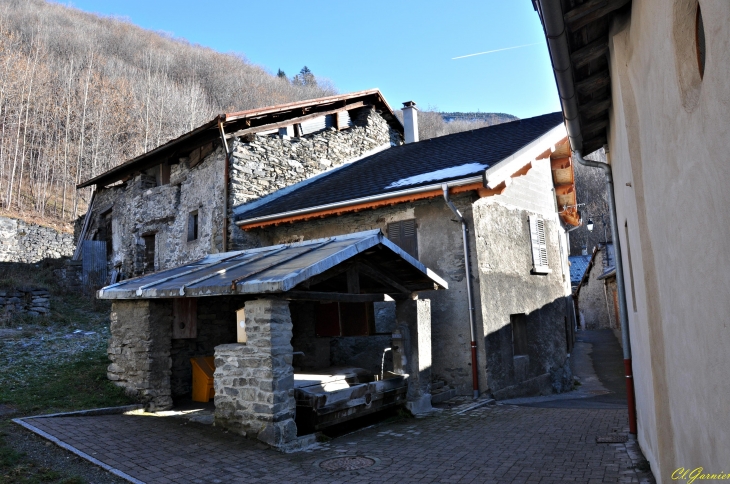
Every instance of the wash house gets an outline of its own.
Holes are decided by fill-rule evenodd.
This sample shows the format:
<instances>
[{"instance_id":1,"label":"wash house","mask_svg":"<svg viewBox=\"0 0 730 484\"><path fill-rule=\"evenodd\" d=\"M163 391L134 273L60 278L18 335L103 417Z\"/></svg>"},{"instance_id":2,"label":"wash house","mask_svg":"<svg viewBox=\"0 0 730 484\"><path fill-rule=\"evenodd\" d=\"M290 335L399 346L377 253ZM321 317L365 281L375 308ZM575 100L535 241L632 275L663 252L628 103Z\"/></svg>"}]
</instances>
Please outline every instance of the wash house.
<instances>
[{"instance_id":1,"label":"wash house","mask_svg":"<svg viewBox=\"0 0 730 484\"><path fill-rule=\"evenodd\" d=\"M193 390L192 363L212 356L215 424L281 448L293 444L297 438L337 423L400 404L417 414L430 410L431 328L430 300L417 298L418 291L447 288L447 283L376 230L342 236L212 255L190 264L108 286L99 291L98 298L113 300L109 377L154 410L171 408L175 398L189 396ZM360 351L338 349L344 337L356 337Z\"/></svg>"}]
</instances>

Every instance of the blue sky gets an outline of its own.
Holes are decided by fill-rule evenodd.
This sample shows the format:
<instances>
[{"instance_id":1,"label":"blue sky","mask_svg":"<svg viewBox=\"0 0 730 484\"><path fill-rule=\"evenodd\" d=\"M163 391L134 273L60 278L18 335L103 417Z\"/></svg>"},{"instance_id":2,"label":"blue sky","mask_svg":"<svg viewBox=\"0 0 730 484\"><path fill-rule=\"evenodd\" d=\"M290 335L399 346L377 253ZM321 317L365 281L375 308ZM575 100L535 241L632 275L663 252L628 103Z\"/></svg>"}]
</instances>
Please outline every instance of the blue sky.
<instances>
[{"instance_id":1,"label":"blue sky","mask_svg":"<svg viewBox=\"0 0 730 484\"><path fill-rule=\"evenodd\" d=\"M404 101L413 100L421 107L435 107L442 111L506 112L523 118L560 110L559 101L539 20L530 0L434 1L393 1L344 2L310 0L306 2L285 0L263 1L219 0L215 2L183 0L75 0L69 5L89 12L126 17L133 23L148 29L165 32L220 51L242 53L252 62L274 73L279 67L292 77L306 64L315 75L329 78L342 93L379 87L393 108L399 108ZM458 59L452 57L525 45L524 47Z\"/></svg>"}]
</instances>

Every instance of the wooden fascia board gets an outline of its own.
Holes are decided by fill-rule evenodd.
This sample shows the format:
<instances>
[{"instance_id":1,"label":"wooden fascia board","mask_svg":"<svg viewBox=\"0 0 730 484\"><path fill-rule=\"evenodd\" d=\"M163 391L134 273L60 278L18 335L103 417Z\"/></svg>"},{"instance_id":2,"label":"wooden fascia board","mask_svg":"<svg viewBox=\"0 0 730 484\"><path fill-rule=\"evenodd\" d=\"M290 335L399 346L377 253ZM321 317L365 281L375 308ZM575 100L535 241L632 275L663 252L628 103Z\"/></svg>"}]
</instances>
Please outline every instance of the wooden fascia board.
<instances>
[{"instance_id":1,"label":"wooden fascia board","mask_svg":"<svg viewBox=\"0 0 730 484\"><path fill-rule=\"evenodd\" d=\"M485 171L484 176L484 186L489 189L493 189L513 176L513 174L551 149L567 136L564 123L557 126L513 154L496 163Z\"/></svg>"}]
</instances>

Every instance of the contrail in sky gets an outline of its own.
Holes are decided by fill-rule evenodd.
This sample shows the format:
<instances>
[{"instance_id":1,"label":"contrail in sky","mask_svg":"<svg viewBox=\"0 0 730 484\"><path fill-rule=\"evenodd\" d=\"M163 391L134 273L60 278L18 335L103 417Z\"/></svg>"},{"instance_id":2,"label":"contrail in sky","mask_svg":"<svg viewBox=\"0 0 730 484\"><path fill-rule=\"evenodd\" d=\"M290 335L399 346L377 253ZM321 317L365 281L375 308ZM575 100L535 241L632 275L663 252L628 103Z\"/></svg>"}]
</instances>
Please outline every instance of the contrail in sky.
<instances>
[{"instance_id":1,"label":"contrail in sky","mask_svg":"<svg viewBox=\"0 0 730 484\"><path fill-rule=\"evenodd\" d=\"M465 55L452 58L452 60L458 59L475 56L493 53L503 51L525 47L530 46L536 45L540 42L536 43L535 43L517 46L493 50Z\"/></svg>"}]
</instances>

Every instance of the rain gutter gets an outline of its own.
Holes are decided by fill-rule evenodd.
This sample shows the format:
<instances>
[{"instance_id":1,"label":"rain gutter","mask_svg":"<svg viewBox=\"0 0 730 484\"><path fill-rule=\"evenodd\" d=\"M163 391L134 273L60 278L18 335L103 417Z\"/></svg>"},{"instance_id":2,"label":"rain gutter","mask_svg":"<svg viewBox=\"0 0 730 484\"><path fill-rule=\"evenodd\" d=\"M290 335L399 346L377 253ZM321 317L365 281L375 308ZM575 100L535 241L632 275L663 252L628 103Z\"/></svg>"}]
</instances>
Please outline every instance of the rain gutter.
<instances>
[{"instance_id":1,"label":"rain gutter","mask_svg":"<svg viewBox=\"0 0 730 484\"><path fill-rule=\"evenodd\" d=\"M479 389L477 363L476 328L473 288L471 282L471 268L468 244L468 229L467 222L459 211L449 199L448 188L448 184L443 184L442 189L445 202L461 223L462 229L463 249L465 264L465 275L467 288L469 311L470 330L471 342L471 360L472 372L473 394L474 399L479 398Z\"/></svg>"},{"instance_id":2,"label":"rain gutter","mask_svg":"<svg viewBox=\"0 0 730 484\"><path fill-rule=\"evenodd\" d=\"M579 163L585 166L601 169L604 173L615 251L620 320L628 403L630 433L637 434L637 428L629 328L624 279L622 263L621 246L619 237L612 170L610 164L584 159L582 155L583 143L576 92L573 77L564 14L559 0L536 0L535 5L538 9L543 25L563 111L567 131L574 157Z\"/></svg>"}]
</instances>

